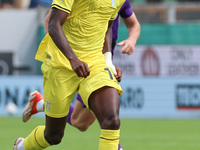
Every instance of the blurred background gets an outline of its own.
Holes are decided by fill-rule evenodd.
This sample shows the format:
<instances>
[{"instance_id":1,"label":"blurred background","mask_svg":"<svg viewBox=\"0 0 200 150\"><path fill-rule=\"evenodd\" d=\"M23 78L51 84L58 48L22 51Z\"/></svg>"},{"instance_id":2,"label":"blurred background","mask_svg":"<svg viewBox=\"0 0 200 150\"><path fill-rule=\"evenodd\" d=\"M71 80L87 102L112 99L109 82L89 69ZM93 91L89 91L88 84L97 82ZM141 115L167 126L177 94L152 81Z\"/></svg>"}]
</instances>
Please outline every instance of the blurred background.
<instances>
[{"instance_id":1,"label":"blurred background","mask_svg":"<svg viewBox=\"0 0 200 150\"><path fill-rule=\"evenodd\" d=\"M120 54L120 47L116 47L114 58L114 64L122 69L123 73L123 78L121 83L124 93L121 97L121 105L120 114L122 118L158 118L195 119L200 118L200 0L130 0L133 9L141 25L141 34L136 46L135 51L131 56ZM5 106L9 103L14 103L17 107L16 115L20 115L25 105L28 101L28 94L36 89L42 93L42 75L40 69L41 63L34 59L38 46L44 35L44 19L51 5L51 1L47 0L0 0L0 116L4 116L8 115ZM118 42L128 38L128 32L124 23L120 19L118 38Z\"/></svg>"}]
</instances>

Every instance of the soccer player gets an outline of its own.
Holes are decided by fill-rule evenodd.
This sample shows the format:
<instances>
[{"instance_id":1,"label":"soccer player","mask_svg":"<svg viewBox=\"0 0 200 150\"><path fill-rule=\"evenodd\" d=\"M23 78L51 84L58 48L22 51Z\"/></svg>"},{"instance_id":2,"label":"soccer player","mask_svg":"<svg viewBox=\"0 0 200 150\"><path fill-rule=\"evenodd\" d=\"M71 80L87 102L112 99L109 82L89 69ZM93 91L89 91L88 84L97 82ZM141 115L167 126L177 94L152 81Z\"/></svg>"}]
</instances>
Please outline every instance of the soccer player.
<instances>
[{"instance_id":1,"label":"soccer player","mask_svg":"<svg viewBox=\"0 0 200 150\"><path fill-rule=\"evenodd\" d=\"M131 54L134 50L135 45L140 33L140 25L136 17L131 8L131 6L128 0L126 0L126 1L121 8L116 19L114 21L112 28L112 54L116 44L118 28L118 21L119 15L123 18L129 32L129 38L126 40L119 43L118 45L124 45L125 52L122 48L122 53L130 52L127 54ZM77 95L77 100L75 104L75 110L73 105L70 105L70 108L69 113L67 118L67 122L77 128L81 131L86 131L89 126L94 122L96 118L92 112L86 108L80 96L81 95ZM30 101L27 106L23 113L23 120L24 122L28 121L31 116L39 111L43 111L43 105L44 103L43 98L41 94L37 92L32 92L30 97ZM45 34L47 34L48 30L48 22L50 14L50 13L46 16L44 27L45 25ZM121 77L121 70L118 68L116 68L118 76L118 80L120 83ZM122 148L120 144L119 145L117 149L122 150Z\"/></svg>"},{"instance_id":2,"label":"soccer player","mask_svg":"<svg viewBox=\"0 0 200 150\"><path fill-rule=\"evenodd\" d=\"M131 7L129 0L126 0L125 2L119 11L118 14L117 18L114 21L112 27L112 53L114 53L114 48L115 48L118 35L118 24L119 16L121 16L122 17L125 24L128 30L129 38L125 40L118 43L117 42L117 46L123 46L121 50L120 51L121 53L131 55L135 50L135 46L138 39L140 35L141 30L140 25L140 24L138 21L136 16Z\"/></svg>"},{"instance_id":3,"label":"soccer player","mask_svg":"<svg viewBox=\"0 0 200 150\"><path fill-rule=\"evenodd\" d=\"M99 1L81 0L53 0L48 29L49 33L45 36L40 45L36 55L36 59L43 62L43 64L41 68L43 73L43 91L44 97L45 119L46 119L45 126L37 126L30 135L24 139L19 137L14 144L14 149L21 150L30 150L34 149L41 150L46 148L51 145L55 145L60 143L62 139L71 102L77 90L87 108L91 110L95 115L100 125L101 131L99 146L99 150L117 150L120 136L120 124L119 113L120 99L119 94L122 94L122 90L114 76L106 64L102 50L109 51L111 50L111 44L107 37L111 30L112 21L113 21L124 2L123 0L103 0Z\"/></svg>"}]
</instances>

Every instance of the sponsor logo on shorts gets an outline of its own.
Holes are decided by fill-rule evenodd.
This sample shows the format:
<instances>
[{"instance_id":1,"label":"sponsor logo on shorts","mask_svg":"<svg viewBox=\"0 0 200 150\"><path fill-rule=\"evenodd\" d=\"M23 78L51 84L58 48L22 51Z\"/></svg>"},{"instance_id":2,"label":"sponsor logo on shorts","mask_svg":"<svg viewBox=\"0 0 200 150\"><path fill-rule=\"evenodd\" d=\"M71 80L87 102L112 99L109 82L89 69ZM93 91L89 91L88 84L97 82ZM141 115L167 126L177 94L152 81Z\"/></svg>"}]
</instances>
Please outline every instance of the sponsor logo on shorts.
<instances>
[{"instance_id":1,"label":"sponsor logo on shorts","mask_svg":"<svg viewBox=\"0 0 200 150\"><path fill-rule=\"evenodd\" d=\"M49 110L50 108L50 104L51 104L53 103L49 102L45 99L46 103L46 109Z\"/></svg>"}]
</instances>

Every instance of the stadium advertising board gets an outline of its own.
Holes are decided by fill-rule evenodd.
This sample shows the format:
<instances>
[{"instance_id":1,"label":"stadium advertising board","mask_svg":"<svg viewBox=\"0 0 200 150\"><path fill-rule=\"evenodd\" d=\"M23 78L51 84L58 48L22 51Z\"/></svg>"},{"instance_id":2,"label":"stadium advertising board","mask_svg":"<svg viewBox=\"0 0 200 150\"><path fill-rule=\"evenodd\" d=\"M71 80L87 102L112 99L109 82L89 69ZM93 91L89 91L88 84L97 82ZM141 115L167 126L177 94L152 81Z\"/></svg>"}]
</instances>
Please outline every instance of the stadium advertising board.
<instances>
[{"instance_id":1,"label":"stadium advertising board","mask_svg":"<svg viewBox=\"0 0 200 150\"><path fill-rule=\"evenodd\" d=\"M140 77L142 78L134 77L124 77L121 84L124 92L121 98L121 106L120 113L121 117L134 118L200 118L200 78L198 77L188 78L190 77L164 77L160 78L156 77Z\"/></svg>"},{"instance_id":2,"label":"stadium advertising board","mask_svg":"<svg viewBox=\"0 0 200 150\"><path fill-rule=\"evenodd\" d=\"M120 116L123 118L196 118L200 117L200 77L186 78L173 77L164 78L150 77L146 78L142 77L124 77L120 83L122 87L124 92L121 96L121 101ZM18 110L16 115L20 115L24 107L28 101L28 96L31 91L37 90L42 93L42 82L43 84L42 76L0 76L0 115L7 115L5 106L10 102L11 102L17 105Z\"/></svg>"},{"instance_id":3,"label":"stadium advertising board","mask_svg":"<svg viewBox=\"0 0 200 150\"><path fill-rule=\"evenodd\" d=\"M27 104L28 100L29 93L34 91L37 90L41 92L42 92L42 87L43 81L41 76L33 76L35 77L29 76L0 76L0 115L7 115L6 110L5 108L8 103L12 103L16 104L18 109L17 113L18 115L21 114L22 111L26 104Z\"/></svg>"},{"instance_id":4,"label":"stadium advertising board","mask_svg":"<svg viewBox=\"0 0 200 150\"><path fill-rule=\"evenodd\" d=\"M200 84L179 84L178 86L177 84L176 91L176 96L177 108L180 109L190 110L195 109L193 110L198 109L200 109Z\"/></svg>"},{"instance_id":5,"label":"stadium advertising board","mask_svg":"<svg viewBox=\"0 0 200 150\"><path fill-rule=\"evenodd\" d=\"M116 50L114 54L114 64L119 67L122 68L123 74L123 76L173 76L200 76L200 55L199 50L200 52L200 46L171 45L155 45L151 46L136 46L134 54L129 56L124 54L119 53L120 47L116 47Z\"/></svg>"}]
</instances>

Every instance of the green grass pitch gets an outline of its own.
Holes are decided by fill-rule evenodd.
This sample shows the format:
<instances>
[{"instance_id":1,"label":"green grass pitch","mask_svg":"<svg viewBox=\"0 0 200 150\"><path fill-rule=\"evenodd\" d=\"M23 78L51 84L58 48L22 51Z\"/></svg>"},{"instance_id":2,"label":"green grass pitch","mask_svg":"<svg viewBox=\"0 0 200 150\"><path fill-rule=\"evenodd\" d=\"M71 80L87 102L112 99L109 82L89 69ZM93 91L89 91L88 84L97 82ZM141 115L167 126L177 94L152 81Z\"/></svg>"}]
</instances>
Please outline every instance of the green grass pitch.
<instances>
[{"instance_id":1,"label":"green grass pitch","mask_svg":"<svg viewBox=\"0 0 200 150\"><path fill-rule=\"evenodd\" d=\"M165 120L133 119L121 119L121 135L120 140L121 144L125 150L200 150L200 120ZM61 144L47 148L47 149L52 150L98 150L98 146L100 131L97 121L85 132L81 132L68 124L67 124L64 137ZM40 118L32 117L28 123L22 123L21 118L9 117L0 117L0 150L9 150L13 149L13 144L16 138L20 136L24 137L28 135L37 125L44 125L44 119Z\"/></svg>"}]
</instances>

